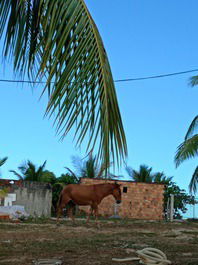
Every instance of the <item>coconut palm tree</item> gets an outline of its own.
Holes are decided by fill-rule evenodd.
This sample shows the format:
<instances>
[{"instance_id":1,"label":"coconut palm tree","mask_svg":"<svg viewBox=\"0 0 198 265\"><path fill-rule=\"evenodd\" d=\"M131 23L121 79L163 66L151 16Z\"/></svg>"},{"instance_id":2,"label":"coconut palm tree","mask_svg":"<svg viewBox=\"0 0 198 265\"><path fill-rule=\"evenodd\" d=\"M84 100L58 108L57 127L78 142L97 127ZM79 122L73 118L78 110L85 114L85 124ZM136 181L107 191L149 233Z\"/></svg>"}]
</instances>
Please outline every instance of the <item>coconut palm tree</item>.
<instances>
[{"instance_id":1,"label":"coconut palm tree","mask_svg":"<svg viewBox=\"0 0 198 265\"><path fill-rule=\"evenodd\" d=\"M132 179L133 181L140 182L144 182L151 183L153 179L153 174L151 173L152 169L152 167L149 168L147 165L140 165L139 171L137 171L132 168L128 166L127 165L126 170L128 174Z\"/></svg>"},{"instance_id":2,"label":"coconut palm tree","mask_svg":"<svg viewBox=\"0 0 198 265\"><path fill-rule=\"evenodd\" d=\"M37 168L32 162L28 160L28 161L24 163L20 166L18 168L20 172L20 173L17 172L13 170L10 170L10 172L14 173L19 179L29 181L38 181L42 182L45 173L44 169L46 164L46 161L40 166Z\"/></svg>"},{"instance_id":3,"label":"coconut palm tree","mask_svg":"<svg viewBox=\"0 0 198 265\"><path fill-rule=\"evenodd\" d=\"M196 116L191 123L185 137L184 142L179 145L177 149L175 157L175 162L177 168L182 162L183 162L198 155L198 133L197 135L196 130L198 127L198 116ZM197 166L192 176L189 186L189 190L191 193L195 193L197 192L198 180L198 166Z\"/></svg>"},{"instance_id":4,"label":"coconut palm tree","mask_svg":"<svg viewBox=\"0 0 198 265\"><path fill-rule=\"evenodd\" d=\"M127 154L127 148L124 130L109 62L107 56L103 43L97 28L88 10L84 0L58 0L54 1L48 0L0 0L0 39L4 38L4 58L14 58L14 70L23 77L27 74L30 79L34 81L38 80L46 83L42 94L47 92L49 97L48 104L46 110L46 115L56 117L54 121L57 132L64 137L75 125L75 139L79 146L85 138L87 141L87 152L98 146L97 154L99 158L108 165L111 158L120 164Z\"/></svg>"},{"instance_id":5,"label":"coconut palm tree","mask_svg":"<svg viewBox=\"0 0 198 265\"><path fill-rule=\"evenodd\" d=\"M108 175L108 177L112 174L108 173L107 175L107 170L105 162L100 165L97 162L97 158L91 154L89 154L89 156L87 160L84 160L77 156L72 157L72 162L75 169L75 172L74 172L70 169L66 167L65 167L75 178L79 180L81 177L84 178L107 178ZM108 169L110 166L109 164Z\"/></svg>"},{"instance_id":6,"label":"coconut palm tree","mask_svg":"<svg viewBox=\"0 0 198 265\"><path fill-rule=\"evenodd\" d=\"M152 181L155 183L159 183L167 185L172 182L173 177L168 177L163 173L165 172L156 172L158 173L154 173L153 176Z\"/></svg>"}]
</instances>

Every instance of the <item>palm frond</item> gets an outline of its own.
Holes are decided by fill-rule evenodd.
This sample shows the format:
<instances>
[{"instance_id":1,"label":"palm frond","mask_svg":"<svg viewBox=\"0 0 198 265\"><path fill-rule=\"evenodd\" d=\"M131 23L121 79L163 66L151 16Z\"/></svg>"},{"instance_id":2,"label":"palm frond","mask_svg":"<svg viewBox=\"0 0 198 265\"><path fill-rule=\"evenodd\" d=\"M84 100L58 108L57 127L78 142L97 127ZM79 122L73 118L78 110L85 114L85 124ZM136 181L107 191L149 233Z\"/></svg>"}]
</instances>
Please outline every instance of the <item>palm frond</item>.
<instances>
[{"instance_id":1,"label":"palm frond","mask_svg":"<svg viewBox=\"0 0 198 265\"><path fill-rule=\"evenodd\" d=\"M79 181L79 179L76 175L70 168L66 167L64 168L67 169L72 175L77 182Z\"/></svg>"},{"instance_id":2,"label":"palm frond","mask_svg":"<svg viewBox=\"0 0 198 265\"><path fill-rule=\"evenodd\" d=\"M198 156L198 134L197 134L192 137L188 139L178 146L175 157L175 162L177 168L183 161L184 161L188 159L196 156L197 154Z\"/></svg>"},{"instance_id":3,"label":"palm frond","mask_svg":"<svg viewBox=\"0 0 198 265\"><path fill-rule=\"evenodd\" d=\"M133 171L134 171L132 167L128 166L126 166L125 169L128 175L133 179Z\"/></svg>"},{"instance_id":4,"label":"palm frond","mask_svg":"<svg viewBox=\"0 0 198 265\"><path fill-rule=\"evenodd\" d=\"M195 194L197 192L198 180L198 167L196 167L196 168L191 179L189 186L189 190L190 192Z\"/></svg>"},{"instance_id":5,"label":"palm frond","mask_svg":"<svg viewBox=\"0 0 198 265\"><path fill-rule=\"evenodd\" d=\"M198 76L194 76L190 78L190 84L191 86L195 86L198 85Z\"/></svg>"},{"instance_id":6,"label":"palm frond","mask_svg":"<svg viewBox=\"0 0 198 265\"><path fill-rule=\"evenodd\" d=\"M55 117L54 123L58 134L59 132L64 138L72 127L76 126L75 137L78 146L86 139L88 143L86 151L88 152L93 149L96 145L99 146L97 151L98 159L101 159L108 165L110 161L110 157L120 165L122 161L127 155L127 145L112 75L106 52L101 38L97 28L83 0L58 0L54 1L48 0L0 0L0 38L6 27L6 34L4 50L4 56L14 56L14 67L17 72L26 73L30 76L41 78L45 75L47 84L43 92L48 91L49 99L46 111L46 115Z\"/></svg>"},{"instance_id":7,"label":"palm frond","mask_svg":"<svg viewBox=\"0 0 198 265\"><path fill-rule=\"evenodd\" d=\"M191 138L194 132L198 127L198 114L193 120L190 125L186 134L185 139L186 140L190 138L190 136Z\"/></svg>"},{"instance_id":8,"label":"palm frond","mask_svg":"<svg viewBox=\"0 0 198 265\"><path fill-rule=\"evenodd\" d=\"M0 167L7 161L8 157L3 157L5 158L0 159Z\"/></svg>"},{"instance_id":9,"label":"palm frond","mask_svg":"<svg viewBox=\"0 0 198 265\"><path fill-rule=\"evenodd\" d=\"M14 170L10 170L8 171L14 174L14 175L18 177L18 179L23 180L24 179L22 175L21 175L17 172Z\"/></svg>"}]
</instances>

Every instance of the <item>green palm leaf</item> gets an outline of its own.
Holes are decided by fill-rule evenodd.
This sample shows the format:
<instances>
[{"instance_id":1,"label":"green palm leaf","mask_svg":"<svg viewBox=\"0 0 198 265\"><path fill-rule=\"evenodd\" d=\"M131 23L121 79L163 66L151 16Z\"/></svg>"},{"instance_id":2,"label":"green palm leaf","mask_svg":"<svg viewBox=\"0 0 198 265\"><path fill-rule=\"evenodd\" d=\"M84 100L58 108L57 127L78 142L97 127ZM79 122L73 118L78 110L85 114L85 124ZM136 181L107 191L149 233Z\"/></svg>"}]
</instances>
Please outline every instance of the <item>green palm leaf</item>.
<instances>
[{"instance_id":1,"label":"green palm leaf","mask_svg":"<svg viewBox=\"0 0 198 265\"><path fill-rule=\"evenodd\" d=\"M191 138L194 132L198 127L198 116L196 116L191 123L186 134L185 139L186 140L190 138L190 136Z\"/></svg>"},{"instance_id":2,"label":"green palm leaf","mask_svg":"<svg viewBox=\"0 0 198 265\"><path fill-rule=\"evenodd\" d=\"M198 85L198 76L194 76L190 78L190 84L191 86L195 86Z\"/></svg>"},{"instance_id":3,"label":"green palm leaf","mask_svg":"<svg viewBox=\"0 0 198 265\"><path fill-rule=\"evenodd\" d=\"M189 139L188 139L178 146L177 151L175 157L175 162L177 168L183 161L184 161L188 159L196 156L197 154L198 156L198 134L195 135Z\"/></svg>"},{"instance_id":4,"label":"green palm leaf","mask_svg":"<svg viewBox=\"0 0 198 265\"><path fill-rule=\"evenodd\" d=\"M197 166L194 172L190 182L189 187L190 192L195 194L197 190L198 182L198 168Z\"/></svg>"},{"instance_id":5,"label":"green palm leaf","mask_svg":"<svg viewBox=\"0 0 198 265\"><path fill-rule=\"evenodd\" d=\"M87 152L93 149L97 143L98 149L98 158L102 159L108 165L110 162L110 156L120 164L122 160L127 154L127 148L125 136L112 75L106 52L104 48L102 40L95 24L83 0L58 0L54 1L48 0L0 0L0 38L6 27L6 34L4 50L4 56L14 56L14 67L16 71L23 74L28 73L29 77L38 78L46 77L46 85L42 93L48 90L49 100L46 111L46 115L55 117L54 123L57 131L63 137L76 125L75 136L76 142L79 146L83 140L87 140Z\"/></svg>"},{"instance_id":6,"label":"green palm leaf","mask_svg":"<svg viewBox=\"0 0 198 265\"><path fill-rule=\"evenodd\" d=\"M14 174L14 175L18 177L18 179L23 180L24 179L23 176L14 170L10 170L8 171Z\"/></svg>"},{"instance_id":7,"label":"green palm leaf","mask_svg":"<svg viewBox=\"0 0 198 265\"><path fill-rule=\"evenodd\" d=\"M7 161L8 157L3 157L5 158L0 159L0 167Z\"/></svg>"}]
</instances>

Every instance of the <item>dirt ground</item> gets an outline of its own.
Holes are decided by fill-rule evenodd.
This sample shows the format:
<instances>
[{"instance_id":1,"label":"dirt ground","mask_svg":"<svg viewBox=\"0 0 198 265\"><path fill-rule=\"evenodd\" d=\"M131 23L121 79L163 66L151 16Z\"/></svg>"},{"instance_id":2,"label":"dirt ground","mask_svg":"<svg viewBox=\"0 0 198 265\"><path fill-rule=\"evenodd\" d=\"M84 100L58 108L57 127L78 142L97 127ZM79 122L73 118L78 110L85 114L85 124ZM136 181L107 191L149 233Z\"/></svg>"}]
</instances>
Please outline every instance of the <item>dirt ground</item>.
<instances>
[{"instance_id":1,"label":"dirt ground","mask_svg":"<svg viewBox=\"0 0 198 265\"><path fill-rule=\"evenodd\" d=\"M34 260L45 258L57 258L63 261L63 264L75 265L86 264L99 265L140 264L136 261L121 263L112 261L112 258L118 258L135 257L135 251L140 250L146 247L152 247L160 249L166 254L168 259L175 265L198 265L198 223L188 222L176 222L172 223L162 222L155 222L128 220L102 221L100 229L92 222L87 226L83 220L77 220L74 227L70 221L62 221L60 226L56 226L55 221L47 220L45 222L19 223L14 223L0 222L0 264L7 265L24 265L33 264Z\"/></svg>"}]
</instances>

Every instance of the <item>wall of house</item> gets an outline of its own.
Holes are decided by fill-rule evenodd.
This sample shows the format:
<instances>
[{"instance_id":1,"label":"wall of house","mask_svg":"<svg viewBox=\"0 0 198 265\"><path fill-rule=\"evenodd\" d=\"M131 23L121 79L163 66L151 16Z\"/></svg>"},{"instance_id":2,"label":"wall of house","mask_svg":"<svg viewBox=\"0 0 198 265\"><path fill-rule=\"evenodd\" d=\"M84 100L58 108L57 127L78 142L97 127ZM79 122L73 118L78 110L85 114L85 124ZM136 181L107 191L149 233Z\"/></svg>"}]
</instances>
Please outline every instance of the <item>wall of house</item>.
<instances>
[{"instance_id":1,"label":"wall of house","mask_svg":"<svg viewBox=\"0 0 198 265\"><path fill-rule=\"evenodd\" d=\"M122 203L117 205L116 206L115 200L111 194L103 200L99 206L99 214L103 216L111 216L118 215L124 218L140 219L155 220L163 220L163 211L164 189L164 185L160 184L150 183L152 184L145 183L141 183L126 181L115 181L123 186L121 186L122 194ZM106 181L99 179L95 179L81 178L81 184L98 184L103 183ZM81 206L79 209L87 212L89 208L88 206ZM115 182L107 180L106 182Z\"/></svg>"},{"instance_id":2,"label":"wall of house","mask_svg":"<svg viewBox=\"0 0 198 265\"><path fill-rule=\"evenodd\" d=\"M25 210L29 215L34 216L46 216L46 217L51 215L51 211L52 193L51 187L49 184L36 182L23 181L9 180L0 180L0 189L5 189L7 190L7 194L2 200L1 198L0 205L2 207L20 205L20 206L24 206Z\"/></svg>"}]
</instances>

